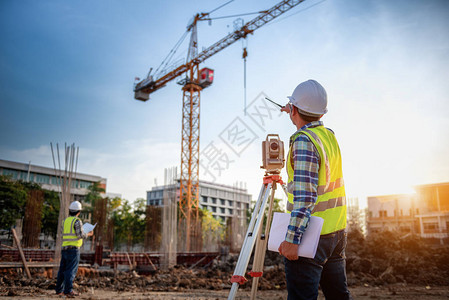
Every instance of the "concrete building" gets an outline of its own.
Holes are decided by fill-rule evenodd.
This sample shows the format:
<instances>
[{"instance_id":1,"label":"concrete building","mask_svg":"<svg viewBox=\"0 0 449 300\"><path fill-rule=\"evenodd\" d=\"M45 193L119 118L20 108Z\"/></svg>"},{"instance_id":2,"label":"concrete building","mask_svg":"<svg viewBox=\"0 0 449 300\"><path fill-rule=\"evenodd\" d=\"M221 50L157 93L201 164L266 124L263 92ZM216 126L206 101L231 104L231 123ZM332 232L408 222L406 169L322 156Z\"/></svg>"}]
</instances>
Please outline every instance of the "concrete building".
<instances>
[{"instance_id":1,"label":"concrete building","mask_svg":"<svg viewBox=\"0 0 449 300\"><path fill-rule=\"evenodd\" d=\"M418 219L419 228L422 237L427 238L434 238L439 239L442 244L444 240L448 240L449 224L449 182L447 183L443 183L422 185L415 187L417 194L415 217Z\"/></svg>"},{"instance_id":2,"label":"concrete building","mask_svg":"<svg viewBox=\"0 0 449 300\"><path fill-rule=\"evenodd\" d=\"M432 238L440 240L441 243L448 239L449 225L449 182L415 186L416 194L389 195L368 197L368 205L367 228L369 233L385 230L397 230L406 233L415 233L424 238Z\"/></svg>"},{"instance_id":3,"label":"concrete building","mask_svg":"<svg viewBox=\"0 0 449 300\"><path fill-rule=\"evenodd\" d=\"M395 195L385 195L368 197L368 205L367 228L368 234L385 230L394 231L399 231L405 233L417 233L417 222L414 215L414 209L415 195L409 194L397 194Z\"/></svg>"},{"instance_id":4,"label":"concrete building","mask_svg":"<svg viewBox=\"0 0 449 300\"><path fill-rule=\"evenodd\" d=\"M252 196L248 194L246 189L203 181L199 181L200 199L199 204L200 208L204 208L210 211L215 218L221 220L224 224L229 217L237 217L242 219L246 219L246 213L249 208ZM147 191L147 205L154 206L163 206L164 192L176 193L177 202L179 199L179 193L180 185L179 180L176 183L160 186L153 187L151 191Z\"/></svg>"},{"instance_id":5,"label":"concrete building","mask_svg":"<svg viewBox=\"0 0 449 300\"><path fill-rule=\"evenodd\" d=\"M20 180L37 183L41 185L43 189L54 191L60 191L61 184L58 178L55 174L54 168L50 168L29 164L9 161L0 159L0 175L10 176L13 180ZM71 193L74 200L83 201L88 191L89 186L96 182L100 182L100 186L106 190L106 179L98 176L79 173L75 173L72 179L72 186Z\"/></svg>"}]
</instances>

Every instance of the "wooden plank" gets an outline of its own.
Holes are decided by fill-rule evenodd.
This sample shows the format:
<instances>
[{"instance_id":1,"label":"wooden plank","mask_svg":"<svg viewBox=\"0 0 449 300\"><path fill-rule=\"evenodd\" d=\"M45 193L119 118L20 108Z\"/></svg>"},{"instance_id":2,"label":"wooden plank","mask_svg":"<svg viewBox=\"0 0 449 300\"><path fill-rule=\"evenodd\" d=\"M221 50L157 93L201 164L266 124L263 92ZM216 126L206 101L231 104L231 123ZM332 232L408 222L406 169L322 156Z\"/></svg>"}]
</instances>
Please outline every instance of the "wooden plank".
<instances>
[{"instance_id":1,"label":"wooden plank","mask_svg":"<svg viewBox=\"0 0 449 300\"><path fill-rule=\"evenodd\" d=\"M59 265L55 262L27 262L28 269L29 268L48 268L57 266ZM21 262L0 262L0 268L23 268L23 263ZM79 264L79 267L91 267L91 265L89 264Z\"/></svg>"},{"instance_id":2,"label":"wooden plank","mask_svg":"<svg viewBox=\"0 0 449 300\"><path fill-rule=\"evenodd\" d=\"M126 253L127 259L128 259L129 265L130 270L133 270L133 264L132 263L129 255L127 251Z\"/></svg>"},{"instance_id":3,"label":"wooden plank","mask_svg":"<svg viewBox=\"0 0 449 300\"><path fill-rule=\"evenodd\" d=\"M7 248L12 249L16 249L13 247L8 245L2 244L0 242L0 248L4 247Z\"/></svg>"},{"instance_id":4,"label":"wooden plank","mask_svg":"<svg viewBox=\"0 0 449 300\"><path fill-rule=\"evenodd\" d=\"M26 259L22 250L22 248L18 239L15 229L12 229L13 236L17 245L17 247L19 251L23 265L25 269L27 275L30 280L31 278L31 274L28 268Z\"/></svg>"},{"instance_id":5,"label":"wooden plank","mask_svg":"<svg viewBox=\"0 0 449 300\"><path fill-rule=\"evenodd\" d=\"M187 269L190 270L197 266L197 265L203 261L208 257L206 256L204 256L194 264Z\"/></svg>"},{"instance_id":6,"label":"wooden plank","mask_svg":"<svg viewBox=\"0 0 449 300\"><path fill-rule=\"evenodd\" d=\"M48 267L53 267L57 266L57 264L52 262L51 263L47 262L28 262L27 265L28 268L37 267L35 268ZM21 268L23 267L23 263L21 262L1 262L0 264L0 268Z\"/></svg>"},{"instance_id":7,"label":"wooden plank","mask_svg":"<svg viewBox=\"0 0 449 300\"><path fill-rule=\"evenodd\" d=\"M153 263L152 262L149 256L145 253L143 253L145 257L146 257L153 268L154 270L158 270L157 269Z\"/></svg>"}]
</instances>

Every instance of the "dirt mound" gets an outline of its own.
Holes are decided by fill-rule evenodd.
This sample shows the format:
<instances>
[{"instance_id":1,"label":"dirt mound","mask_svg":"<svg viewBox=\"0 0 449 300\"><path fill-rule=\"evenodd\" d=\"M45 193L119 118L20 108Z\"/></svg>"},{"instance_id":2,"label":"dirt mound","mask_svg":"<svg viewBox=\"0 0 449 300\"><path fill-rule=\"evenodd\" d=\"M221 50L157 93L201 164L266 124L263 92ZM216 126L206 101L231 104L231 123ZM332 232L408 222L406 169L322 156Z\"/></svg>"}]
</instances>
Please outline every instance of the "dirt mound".
<instances>
[{"instance_id":1,"label":"dirt mound","mask_svg":"<svg viewBox=\"0 0 449 300\"><path fill-rule=\"evenodd\" d=\"M418 237L410 236L402 236L398 233L390 232L363 237L359 232L353 232L348 235L348 244L346 253L347 259L347 263L348 281L350 285L361 285L365 284L382 285L387 284L402 283L424 285L449 285L449 247L431 246Z\"/></svg>"}]
</instances>

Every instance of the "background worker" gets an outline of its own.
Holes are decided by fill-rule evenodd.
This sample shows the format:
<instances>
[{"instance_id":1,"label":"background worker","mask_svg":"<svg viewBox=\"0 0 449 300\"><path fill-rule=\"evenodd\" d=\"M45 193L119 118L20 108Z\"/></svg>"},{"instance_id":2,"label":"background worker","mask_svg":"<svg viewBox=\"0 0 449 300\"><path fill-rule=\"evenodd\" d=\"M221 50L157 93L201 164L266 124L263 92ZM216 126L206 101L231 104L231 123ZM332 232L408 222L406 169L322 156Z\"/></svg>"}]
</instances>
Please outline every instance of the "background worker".
<instances>
[{"instance_id":1,"label":"background worker","mask_svg":"<svg viewBox=\"0 0 449 300\"><path fill-rule=\"evenodd\" d=\"M334 134L331 130L324 127L320 119L327 111L327 95L325 90L317 81L309 80L298 85L295 89L288 104L281 109L289 114L291 120L297 130L290 138L290 149L287 160L289 203L287 211L291 212L291 216L286 237L279 247L279 253L284 256L288 295L288 299L317 299L319 284L327 299L352 299L347 287L345 255L346 239L346 213L345 190L342 172L341 156L339 146ZM322 217L324 221L319 243L314 259L298 257L298 249L302 236L307 229L311 215Z\"/></svg>"},{"instance_id":2,"label":"background worker","mask_svg":"<svg viewBox=\"0 0 449 300\"><path fill-rule=\"evenodd\" d=\"M56 286L55 290L57 295L62 295L63 292L66 297L74 297L79 295L74 292L72 288L74 279L78 269L80 258L80 248L83 243L83 239L93 235L93 230L87 234L84 233L82 221L78 217L82 209L81 202L75 201L69 205L69 217L64 220L63 225L63 237L60 266L58 273Z\"/></svg>"}]
</instances>

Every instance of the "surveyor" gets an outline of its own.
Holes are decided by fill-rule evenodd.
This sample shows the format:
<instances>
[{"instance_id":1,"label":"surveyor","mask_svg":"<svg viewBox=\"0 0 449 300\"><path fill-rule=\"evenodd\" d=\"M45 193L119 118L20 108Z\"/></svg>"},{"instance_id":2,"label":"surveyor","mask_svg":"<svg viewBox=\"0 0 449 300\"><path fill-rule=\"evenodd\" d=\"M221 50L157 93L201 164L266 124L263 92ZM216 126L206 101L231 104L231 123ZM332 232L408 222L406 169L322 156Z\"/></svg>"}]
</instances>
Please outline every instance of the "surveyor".
<instances>
[{"instance_id":1,"label":"surveyor","mask_svg":"<svg viewBox=\"0 0 449 300\"><path fill-rule=\"evenodd\" d=\"M286 166L288 177L288 210L291 214L290 221L285 239L279 247L279 253L284 256L285 267L288 295L288 299L317 299L320 285L326 299L352 299L347 287L346 272L345 268L346 224L346 214L345 191L342 170L342 163L339 145L333 131L325 127L320 119L327 111L327 93L320 83L314 80L308 80L298 85L289 98L289 102L280 110L289 114L291 120L297 131L290 137L289 150ZM298 248L302 237L308 226L311 215L322 217L324 221L316 254L314 259L298 257Z\"/></svg>"},{"instance_id":2,"label":"surveyor","mask_svg":"<svg viewBox=\"0 0 449 300\"><path fill-rule=\"evenodd\" d=\"M79 294L72 290L73 282L77 272L80 259L80 248L83 243L83 239L93 235L93 231L86 234L83 229L82 221L78 217L82 209L82 204L78 201L73 201L69 207L69 217L64 220L63 225L63 238L60 265L57 278L56 289L56 294L61 296L63 295L67 297L72 298L79 295Z\"/></svg>"}]
</instances>

